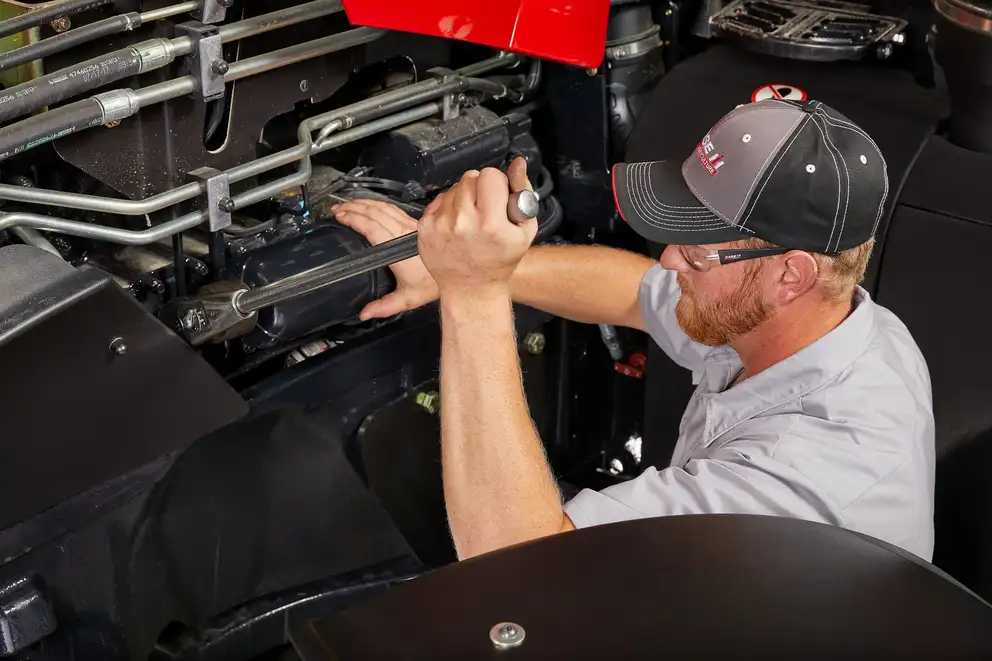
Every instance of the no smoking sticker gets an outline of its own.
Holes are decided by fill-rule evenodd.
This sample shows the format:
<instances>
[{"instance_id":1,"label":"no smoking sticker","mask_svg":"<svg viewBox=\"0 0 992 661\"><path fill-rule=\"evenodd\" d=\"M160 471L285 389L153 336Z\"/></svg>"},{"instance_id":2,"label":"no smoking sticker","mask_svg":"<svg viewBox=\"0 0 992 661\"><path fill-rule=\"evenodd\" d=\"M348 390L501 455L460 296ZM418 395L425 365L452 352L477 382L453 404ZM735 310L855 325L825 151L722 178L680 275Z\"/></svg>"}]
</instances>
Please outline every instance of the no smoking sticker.
<instances>
[{"instance_id":1,"label":"no smoking sticker","mask_svg":"<svg viewBox=\"0 0 992 661\"><path fill-rule=\"evenodd\" d=\"M755 102L770 99L780 99L792 101L804 101L808 99L805 90L792 85L780 84L769 84L758 88L753 92L751 100Z\"/></svg>"}]
</instances>

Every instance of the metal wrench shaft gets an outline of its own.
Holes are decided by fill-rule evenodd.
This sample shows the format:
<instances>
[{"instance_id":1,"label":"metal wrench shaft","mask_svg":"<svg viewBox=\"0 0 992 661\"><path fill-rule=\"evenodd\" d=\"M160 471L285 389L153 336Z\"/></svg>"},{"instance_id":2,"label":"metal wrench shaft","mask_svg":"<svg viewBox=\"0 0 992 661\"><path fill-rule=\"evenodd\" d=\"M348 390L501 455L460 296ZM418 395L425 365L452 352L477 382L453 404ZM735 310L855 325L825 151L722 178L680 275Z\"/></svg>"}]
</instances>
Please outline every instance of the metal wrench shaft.
<instances>
[{"instance_id":1,"label":"metal wrench shaft","mask_svg":"<svg viewBox=\"0 0 992 661\"><path fill-rule=\"evenodd\" d=\"M343 257L323 265L253 290L236 293L232 302L238 313L247 316L260 309L305 295L323 287L385 267L418 255L417 233L411 233L378 245L356 254ZM535 193L527 190L511 194L506 213L511 222L518 224L538 216L539 200Z\"/></svg>"}]
</instances>

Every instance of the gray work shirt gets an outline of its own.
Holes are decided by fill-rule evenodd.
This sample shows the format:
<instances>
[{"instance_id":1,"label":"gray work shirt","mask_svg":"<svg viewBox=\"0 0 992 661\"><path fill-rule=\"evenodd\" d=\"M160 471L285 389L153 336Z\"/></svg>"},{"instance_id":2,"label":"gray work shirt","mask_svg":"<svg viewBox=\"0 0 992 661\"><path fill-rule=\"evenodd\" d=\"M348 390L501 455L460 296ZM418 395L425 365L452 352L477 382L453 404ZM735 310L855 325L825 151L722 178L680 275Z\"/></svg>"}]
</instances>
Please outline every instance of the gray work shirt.
<instances>
[{"instance_id":1,"label":"gray work shirt","mask_svg":"<svg viewBox=\"0 0 992 661\"><path fill-rule=\"evenodd\" d=\"M711 348L695 343L679 328L674 311L679 294L675 273L655 266L644 276L640 292L641 309L649 334L674 361L693 372L699 384L683 416L671 466L660 471L650 467L635 479L597 492L585 489L566 505L566 512L578 528L643 517L704 513L747 513L793 517L842 526L894 544L930 561L933 552L934 428L930 379L924 359L907 329L892 312L874 303L865 290L858 288L853 311L845 321L827 335L783 361L728 389L743 364L730 347Z\"/></svg>"}]
</instances>

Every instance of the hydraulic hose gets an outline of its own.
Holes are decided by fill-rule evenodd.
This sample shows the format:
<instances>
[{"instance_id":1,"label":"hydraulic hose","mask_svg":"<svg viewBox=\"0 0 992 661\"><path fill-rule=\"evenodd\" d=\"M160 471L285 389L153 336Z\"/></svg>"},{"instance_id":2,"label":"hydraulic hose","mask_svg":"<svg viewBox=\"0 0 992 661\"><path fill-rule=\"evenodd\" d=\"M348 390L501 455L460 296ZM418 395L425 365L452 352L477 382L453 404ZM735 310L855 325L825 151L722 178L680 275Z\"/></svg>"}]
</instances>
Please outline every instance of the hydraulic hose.
<instances>
[{"instance_id":1,"label":"hydraulic hose","mask_svg":"<svg viewBox=\"0 0 992 661\"><path fill-rule=\"evenodd\" d=\"M132 30L141 25L141 15L135 11L92 23L8 52L0 54L0 71L4 71L100 38Z\"/></svg>"},{"instance_id":2,"label":"hydraulic hose","mask_svg":"<svg viewBox=\"0 0 992 661\"><path fill-rule=\"evenodd\" d=\"M0 54L0 71L4 71L69 49L104 37L133 30L145 23L193 11L197 6L197 2L187 2L144 13L133 12L115 16L88 24L31 44Z\"/></svg>"},{"instance_id":3,"label":"hydraulic hose","mask_svg":"<svg viewBox=\"0 0 992 661\"><path fill-rule=\"evenodd\" d=\"M111 92L72 103L32 117L0 129L0 161L40 145L81 130L113 121L130 113L137 105L136 96Z\"/></svg>"},{"instance_id":4,"label":"hydraulic hose","mask_svg":"<svg viewBox=\"0 0 992 661\"><path fill-rule=\"evenodd\" d=\"M30 11L17 17L0 22L0 37L4 37L28 30L53 20L110 4L114 0L65 0L65 1L51 6L43 7Z\"/></svg>"},{"instance_id":5,"label":"hydraulic hose","mask_svg":"<svg viewBox=\"0 0 992 661\"><path fill-rule=\"evenodd\" d=\"M171 43L164 39L158 39L100 56L6 90L0 96L0 122L6 121L109 83L139 74L144 70L142 52L148 53L153 49L162 51L162 56L172 55Z\"/></svg>"},{"instance_id":6,"label":"hydraulic hose","mask_svg":"<svg viewBox=\"0 0 992 661\"><path fill-rule=\"evenodd\" d=\"M187 36L173 39L153 39L104 55L100 56L5 90L0 96L0 122L7 121L107 84L166 66L180 56L188 54L192 51L192 42ZM219 27L222 42L227 43L291 25L342 10L339 0L315 0L310 2Z\"/></svg>"}]
</instances>

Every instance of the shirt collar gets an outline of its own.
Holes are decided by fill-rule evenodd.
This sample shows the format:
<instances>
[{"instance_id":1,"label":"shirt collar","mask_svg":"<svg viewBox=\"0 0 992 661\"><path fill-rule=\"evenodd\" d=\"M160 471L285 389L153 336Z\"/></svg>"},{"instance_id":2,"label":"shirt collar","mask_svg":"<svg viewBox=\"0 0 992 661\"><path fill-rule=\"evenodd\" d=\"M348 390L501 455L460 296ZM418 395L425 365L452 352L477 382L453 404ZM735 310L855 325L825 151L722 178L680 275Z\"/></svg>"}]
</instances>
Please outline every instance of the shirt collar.
<instances>
[{"instance_id":1,"label":"shirt collar","mask_svg":"<svg viewBox=\"0 0 992 661\"><path fill-rule=\"evenodd\" d=\"M876 325L876 310L869 294L859 286L855 292L853 310L841 324L818 340L785 359L728 390L709 393L708 398L706 443L741 422L815 390L841 373L864 353L874 334ZM728 377L723 386L741 369L741 362L736 352L727 346L708 353L704 361L709 379Z\"/></svg>"}]
</instances>

